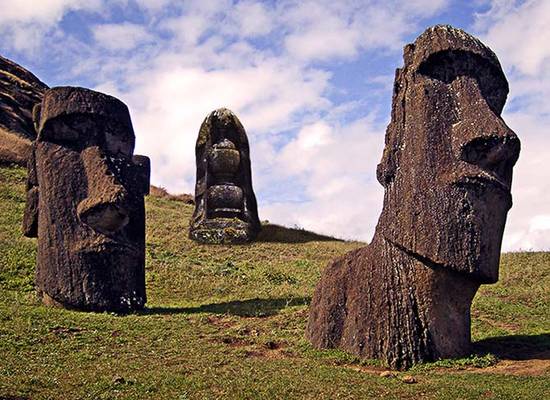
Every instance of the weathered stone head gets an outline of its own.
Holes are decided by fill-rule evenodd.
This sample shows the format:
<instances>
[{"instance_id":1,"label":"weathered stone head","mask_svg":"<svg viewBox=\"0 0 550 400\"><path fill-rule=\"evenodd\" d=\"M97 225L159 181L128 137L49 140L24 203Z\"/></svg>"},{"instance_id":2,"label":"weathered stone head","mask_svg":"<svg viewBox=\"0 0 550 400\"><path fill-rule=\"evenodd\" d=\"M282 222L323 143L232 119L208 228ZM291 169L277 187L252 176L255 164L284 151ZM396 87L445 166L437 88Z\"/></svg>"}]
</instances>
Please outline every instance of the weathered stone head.
<instances>
[{"instance_id":1,"label":"weathered stone head","mask_svg":"<svg viewBox=\"0 0 550 400\"><path fill-rule=\"evenodd\" d=\"M229 109L221 108L209 114L201 126L196 145L196 160L197 170L195 196L195 209L190 226L189 235L191 239L204 243L241 243L253 240L260 230L260 222L258 217L256 200L252 187L249 146L248 141L244 128L236 116Z\"/></svg>"},{"instance_id":2,"label":"weathered stone head","mask_svg":"<svg viewBox=\"0 0 550 400\"><path fill-rule=\"evenodd\" d=\"M38 136L33 145L33 152L29 165L27 204L23 227L26 236L39 238L36 277L37 291L45 303L83 310L126 311L143 308L146 301L145 284L145 224L144 195L148 194L150 169L149 158L133 154L135 139L128 109L122 102L113 97L87 89L74 87L57 87L46 91L42 103L34 109L34 120Z\"/></svg>"},{"instance_id":3,"label":"weathered stone head","mask_svg":"<svg viewBox=\"0 0 550 400\"><path fill-rule=\"evenodd\" d=\"M414 43L406 46L404 54L405 67L397 70L394 88L392 118L386 134L386 146L377 173L379 181L385 188L384 208L378 228L387 239L432 263L467 274L480 283L497 282L501 243L507 212L512 204L510 190L513 167L519 155L520 145L519 139L500 117L508 92L508 84L495 54L478 40L461 30L439 25L426 30Z\"/></svg>"},{"instance_id":4,"label":"weathered stone head","mask_svg":"<svg viewBox=\"0 0 550 400\"><path fill-rule=\"evenodd\" d=\"M362 357L383 359L393 368L402 369L423 361L463 356L471 352L470 305L481 283L491 283L497 281L502 236L507 213L512 203L510 191L513 167L519 155L520 145L518 138L506 125L500 116L508 91L508 85L495 54L479 41L461 30L446 26L435 26L425 31L414 43L405 47L403 68L397 70L394 89L391 121L387 129L385 150L377 171L378 179L385 189L384 206L372 242L332 262L324 272L313 296L306 335L317 348L337 347Z\"/></svg>"}]
</instances>

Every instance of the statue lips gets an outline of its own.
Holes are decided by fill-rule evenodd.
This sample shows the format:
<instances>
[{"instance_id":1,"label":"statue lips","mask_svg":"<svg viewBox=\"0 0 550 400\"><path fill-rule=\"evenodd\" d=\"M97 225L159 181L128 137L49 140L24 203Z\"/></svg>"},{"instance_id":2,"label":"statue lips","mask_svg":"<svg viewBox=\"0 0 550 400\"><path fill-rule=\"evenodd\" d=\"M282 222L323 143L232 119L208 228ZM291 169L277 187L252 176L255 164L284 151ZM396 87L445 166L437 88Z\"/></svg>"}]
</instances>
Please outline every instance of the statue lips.
<instances>
[{"instance_id":1,"label":"statue lips","mask_svg":"<svg viewBox=\"0 0 550 400\"><path fill-rule=\"evenodd\" d=\"M485 192L483 197L477 199L485 203L491 203L491 206L496 206L496 203L501 203L507 212L512 206L512 194L508 186L498 179L491 176L481 175L476 176L465 176L459 180L454 182L455 186L463 188L467 193L473 190L477 191L477 189L473 189L473 187L480 188L485 191L490 190L498 192L499 196L496 198L499 200L495 200L495 196L488 197Z\"/></svg>"},{"instance_id":2,"label":"statue lips","mask_svg":"<svg viewBox=\"0 0 550 400\"><path fill-rule=\"evenodd\" d=\"M483 152L479 151L473 152L477 157L468 156L466 151L461 152L459 159L463 162L457 173L459 177L454 183L460 186L472 186L495 190L502 196L506 205L506 211L510 209L512 205L511 185L512 175L512 169L519 155L520 144L516 135L512 131L500 137L490 137L491 142ZM490 143L486 138L480 137L471 141L462 148L473 148L472 143L481 142Z\"/></svg>"},{"instance_id":3,"label":"statue lips","mask_svg":"<svg viewBox=\"0 0 550 400\"><path fill-rule=\"evenodd\" d=\"M75 250L79 253L86 253L117 252L122 254L126 254L130 257L140 253L140 250L136 247L127 242L113 239L102 234L97 234L103 236L98 240L94 241L93 245L89 245L85 243L81 243Z\"/></svg>"},{"instance_id":4,"label":"statue lips","mask_svg":"<svg viewBox=\"0 0 550 400\"><path fill-rule=\"evenodd\" d=\"M484 171L480 171L480 173L476 175L467 175L462 177L454 182L454 185L462 187L473 186L485 188L490 188L496 190L504 195L506 203L507 210L511 208L512 204L512 197L510 187L501 180L495 176L491 174Z\"/></svg>"}]
</instances>

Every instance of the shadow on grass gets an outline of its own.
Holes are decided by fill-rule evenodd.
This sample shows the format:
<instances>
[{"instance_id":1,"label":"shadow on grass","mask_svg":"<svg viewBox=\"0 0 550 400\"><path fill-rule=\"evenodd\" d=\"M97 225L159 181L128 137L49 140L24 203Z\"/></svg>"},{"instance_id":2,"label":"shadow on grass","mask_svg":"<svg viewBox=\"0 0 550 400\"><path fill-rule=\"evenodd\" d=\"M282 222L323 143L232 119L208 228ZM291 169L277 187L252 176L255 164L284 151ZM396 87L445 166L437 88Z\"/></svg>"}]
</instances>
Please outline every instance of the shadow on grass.
<instances>
[{"instance_id":1,"label":"shadow on grass","mask_svg":"<svg viewBox=\"0 0 550 400\"><path fill-rule=\"evenodd\" d=\"M474 343L474 348L477 353L491 353L501 359L516 360L542 359L546 360L550 359L550 334L541 334L537 335L519 335L501 336L484 339Z\"/></svg>"},{"instance_id":2,"label":"shadow on grass","mask_svg":"<svg viewBox=\"0 0 550 400\"><path fill-rule=\"evenodd\" d=\"M147 308L139 313L141 314L154 314L158 315L203 313L226 314L245 317L265 317L275 315L281 310L289 306L306 305L310 303L310 297L295 297L293 298L265 299L259 299L259 298L240 301L234 301L219 303L208 304L197 307L155 307Z\"/></svg>"},{"instance_id":3,"label":"shadow on grass","mask_svg":"<svg viewBox=\"0 0 550 400\"><path fill-rule=\"evenodd\" d=\"M335 241L342 242L343 240L328 236L318 234L302 229L290 228L273 224L262 225L262 229L256 240L258 242L267 242L290 243L304 243L314 241Z\"/></svg>"}]
</instances>

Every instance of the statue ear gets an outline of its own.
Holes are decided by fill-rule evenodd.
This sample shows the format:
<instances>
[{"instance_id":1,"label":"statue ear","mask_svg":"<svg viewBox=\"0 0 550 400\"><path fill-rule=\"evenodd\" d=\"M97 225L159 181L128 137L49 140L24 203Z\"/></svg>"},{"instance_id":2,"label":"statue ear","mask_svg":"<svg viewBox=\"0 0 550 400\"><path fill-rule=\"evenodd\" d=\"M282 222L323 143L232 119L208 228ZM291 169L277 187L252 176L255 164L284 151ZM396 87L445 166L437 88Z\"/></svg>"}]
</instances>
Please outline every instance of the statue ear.
<instances>
[{"instance_id":1,"label":"statue ear","mask_svg":"<svg viewBox=\"0 0 550 400\"><path fill-rule=\"evenodd\" d=\"M27 191L26 201L26 205L23 218L23 232L24 236L28 237L32 237L36 238L38 235L38 212L39 194L38 187L33 187Z\"/></svg>"},{"instance_id":2,"label":"statue ear","mask_svg":"<svg viewBox=\"0 0 550 400\"><path fill-rule=\"evenodd\" d=\"M26 205L23 218L23 234L27 237L37 237L38 233L38 223L39 201L39 190L36 172L35 149L35 141L32 146L27 166L28 171L27 182Z\"/></svg>"},{"instance_id":3,"label":"statue ear","mask_svg":"<svg viewBox=\"0 0 550 400\"><path fill-rule=\"evenodd\" d=\"M404 122L405 90L404 91L405 71L403 68L397 68L395 74L392 104L396 105L392 111L391 121L386 131L385 140L385 146L383 152L382 159L377 167L377 178L381 185L385 187L394 180L397 170L398 160L404 133Z\"/></svg>"},{"instance_id":4,"label":"statue ear","mask_svg":"<svg viewBox=\"0 0 550 400\"><path fill-rule=\"evenodd\" d=\"M32 110L32 114L34 127L36 132L36 136L38 136L39 126L40 128L41 108L41 103L36 103L38 104L35 104Z\"/></svg>"},{"instance_id":5,"label":"statue ear","mask_svg":"<svg viewBox=\"0 0 550 400\"><path fill-rule=\"evenodd\" d=\"M137 184L141 188L140 192L144 195L148 195L150 190L150 174L151 170L149 157L141 155L135 155L131 158L135 167Z\"/></svg>"},{"instance_id":6,"label":"statue ear","mask_svg":"<svg viewBox=\"0 0 550 400\"><path fill-rule=\"evenodd\" d=\"M392 149L388 149L388 145L384 150L383 154L382 159L378 165L376 171L377 179L382 186L386 187L394 179L396 170L395 165L396 167L395 159Z\"/></svg>"}]
</instances>

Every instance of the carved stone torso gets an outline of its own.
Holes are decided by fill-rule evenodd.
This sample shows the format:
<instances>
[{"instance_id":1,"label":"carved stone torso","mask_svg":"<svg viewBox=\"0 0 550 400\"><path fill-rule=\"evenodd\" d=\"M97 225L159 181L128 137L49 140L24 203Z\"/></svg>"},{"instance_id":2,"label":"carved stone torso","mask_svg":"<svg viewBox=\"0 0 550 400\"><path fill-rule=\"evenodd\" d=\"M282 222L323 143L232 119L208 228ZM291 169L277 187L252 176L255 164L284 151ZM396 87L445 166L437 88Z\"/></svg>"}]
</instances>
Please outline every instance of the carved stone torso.
<instances>
[{"instance_id":1,"label":"carved stone torso","mask_svg":"<svg viewBox=\"0 0 550 400\"><path fill-rule=\"evenodd\" d=\"M238 185L238 173L240 165L240 154L233 143L227 139L223 139L218 143L214 144L211 149L208 156L207 185L208 189L207 202L207 218L211 219L216 218L242 218L244 209L244 196L243 191Z\"/></svg>"},{"instance_id":2,"label":"carved stone torso","mask_svg":"<svg viewBox=\"0 0 550 400\"><path fill-rule=\"evenodd\" d=\"M248 141L244 129L235 115L227 109L220 109L211 113L202 124L196 146L197 168L197 181L195 195L195 209L190 226L190 238L202 243L241 243L253 240L260 229L260 223L258 218L256 201L252 187Z\"/></svg>"}]
</instances>

